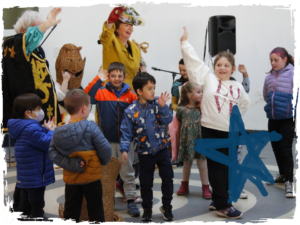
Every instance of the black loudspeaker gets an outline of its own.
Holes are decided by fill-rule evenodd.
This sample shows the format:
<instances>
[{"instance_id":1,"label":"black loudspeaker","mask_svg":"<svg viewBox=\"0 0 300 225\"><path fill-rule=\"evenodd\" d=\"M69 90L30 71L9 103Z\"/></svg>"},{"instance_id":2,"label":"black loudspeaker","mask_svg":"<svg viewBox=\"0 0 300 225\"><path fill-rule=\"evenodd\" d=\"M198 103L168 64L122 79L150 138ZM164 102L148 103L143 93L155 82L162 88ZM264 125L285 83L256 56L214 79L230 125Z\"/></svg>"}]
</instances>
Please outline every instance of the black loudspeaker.
<instances>
[{"instance_id":1,"label":"black loudspeaker","mask_svg":"<svg viewBox=\"0 0 300 225\"><path fill-rule=\"evenodd\" d=\"M236 53L236 21L234 16L222 15L224 16L214 16L209 18L208 26L209 34L209 50L210 54L212 57L222 51L229 51L234 54Z\"/></svg>"}]
</instances>

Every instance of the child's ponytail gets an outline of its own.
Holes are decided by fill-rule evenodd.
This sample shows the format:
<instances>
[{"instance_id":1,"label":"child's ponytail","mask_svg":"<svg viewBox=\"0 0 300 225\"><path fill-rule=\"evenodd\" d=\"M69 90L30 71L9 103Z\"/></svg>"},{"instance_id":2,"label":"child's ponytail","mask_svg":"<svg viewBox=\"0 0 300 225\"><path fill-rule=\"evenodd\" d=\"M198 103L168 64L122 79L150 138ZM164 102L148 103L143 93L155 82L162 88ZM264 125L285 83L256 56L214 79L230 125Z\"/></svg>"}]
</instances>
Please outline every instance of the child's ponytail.
<instances>
[{"instance_id":1,"label":"child's ponytail","mask_svg":"<svg viewBox=\"0 0 300 225\"><path fill-rule=\"evenodd\" d=\"M294 60L293 56L292 56L289 54L288 53L287 60L287 66L289 63L292 64L294 67Z\"/></svg>"}]
</instances>

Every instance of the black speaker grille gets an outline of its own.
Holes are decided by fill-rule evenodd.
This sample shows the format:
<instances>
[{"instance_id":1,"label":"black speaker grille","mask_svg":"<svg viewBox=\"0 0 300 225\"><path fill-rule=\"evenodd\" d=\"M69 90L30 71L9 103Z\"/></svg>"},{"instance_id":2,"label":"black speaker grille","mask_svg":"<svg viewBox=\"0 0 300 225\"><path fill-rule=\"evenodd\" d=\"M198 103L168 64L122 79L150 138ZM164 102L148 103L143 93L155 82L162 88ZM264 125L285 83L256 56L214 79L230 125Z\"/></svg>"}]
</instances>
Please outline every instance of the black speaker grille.
<instances>
[{"instance_id":1,"label":"black speaker grille","mask_svg":"<svg viewBox=\"0 0 300 225\"><path fill-rule=\"evenodd\" d=\"M219 36L218 48L219 52L223 51L227 51L228 49L231 53L235 54L236 52L236 38L235 34L231 32L225 32L227 31L220 33Z\"/></svg>"}]
</instances>

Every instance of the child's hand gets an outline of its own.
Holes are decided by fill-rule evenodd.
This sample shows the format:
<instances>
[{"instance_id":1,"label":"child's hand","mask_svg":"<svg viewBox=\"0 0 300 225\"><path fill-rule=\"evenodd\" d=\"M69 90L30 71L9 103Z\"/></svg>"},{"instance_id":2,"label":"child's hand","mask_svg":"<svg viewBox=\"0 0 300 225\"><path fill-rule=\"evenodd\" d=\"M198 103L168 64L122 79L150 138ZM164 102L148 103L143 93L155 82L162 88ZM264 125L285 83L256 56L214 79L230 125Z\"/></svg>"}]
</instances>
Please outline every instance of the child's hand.
<instances>
[{"instance_id":1,"label":"child's hand","mask_svg":"<svg viewBox=\"0 0 300 225\"><path fill-rule=\"evenodd\" d=\"M80 163L80 167L82 170L85 166L85 161L82 160Z\"/></svg>"},{"instance_id":2,"label":"child's hand","mask_svg":"<svg viewBox=\"0 0 300 225\"><path fill-rule=\"evenodd\" d=\"M169 93L168 95L166 91L164 94L162 92L161 95L162 96L158 97L158 103L160 107L164 107L166 103L170 98Z\"/></svg>"},{"instance_id":3,"label":"child's hand","mask_svg":"<svg viewBox=\"0 0 300 225\"><path fill-rule=\"evenodd\" d=\"M62 71L63 81L67 81L68 82L70 80L71 76L67 71L63 72L65 71Z\"/></svg>"},{"instance_id":4,"label":"child's hand","mask_svg":"<svg viewBox=\"0 0 300 225\"><path fill-rule=\"evenodd\" d=\"M183 26L184 32L180 40L181 42L187 40L188 36L188 32L185 26L184 28Z\"/></svg>"},{"instance_id":5,"label":"child's hand","mask_svg":"<svg viewBox=\"0 0 300 225\"><path fill-rule=\"evenodd\" d=\"M248 77L248 74L246 68L243 64L240 64L238 67L238 71L242 73L243 75L243 77Z\"/></svg>"},{"instance_id":6,"label":"child's hand","mask_svg":"<svg viewBox=\"0 0 300 225\"><path fill-rule=\"evenodd\" d=\"M108 71L106 70L100 70L98 74L99 79L103 82L105 82L108 78Z\"/></svg>"},{"instance_id":7,"label":"child's hand","mask_svg":"<svg viewBox=\"0 0 300 225\"><path fill-rule=\"evenodd\" d=\"M145 66L140 66L140 71L143 72L147 72Z\"/></svg>"},{"instance_id":8,"label":"child's hand","mask_svg":"<svg viewBox=\"0 0 300 225\"><path fill-rule=\"evenodd\" d=\"M125 165L126 165L126 161L128 161L128 154L125 150L122 154L122 164Z\"/></svg>"},{"instance_id":9,"label":"child's hand","mask_svg":"<svg viewBox=\"0 0 300 225\"><path fill-rule=\"evenodd\" d=\"M49 130L54 130L57 126L55 124L55 117L52 117L52 120L50 117L47 123L45 119L44 121L44 126Z\"/></svg>"}]
</instances>

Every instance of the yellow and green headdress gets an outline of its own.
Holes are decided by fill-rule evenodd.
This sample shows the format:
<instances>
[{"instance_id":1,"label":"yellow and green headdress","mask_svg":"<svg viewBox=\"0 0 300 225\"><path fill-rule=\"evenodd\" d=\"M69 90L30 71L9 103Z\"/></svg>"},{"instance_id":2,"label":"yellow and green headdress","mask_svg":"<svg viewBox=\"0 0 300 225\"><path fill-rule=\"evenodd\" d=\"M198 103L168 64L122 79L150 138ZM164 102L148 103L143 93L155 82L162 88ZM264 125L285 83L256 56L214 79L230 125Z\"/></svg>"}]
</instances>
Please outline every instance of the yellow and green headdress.
<instances>
[{"instance_id":1,"label":"yellow and green headdress","mask_svg":"<svg viewBox=\"0 0 300 225\"><path fill-rule=\"evenodd\" d=\"M120 15L119 20L125 23L131 24L137 26L141 25L142 27L145 23L144 18L143 20L135 10L134 8L130 7L129 7Z\"/></svg>"}]
</instances>

